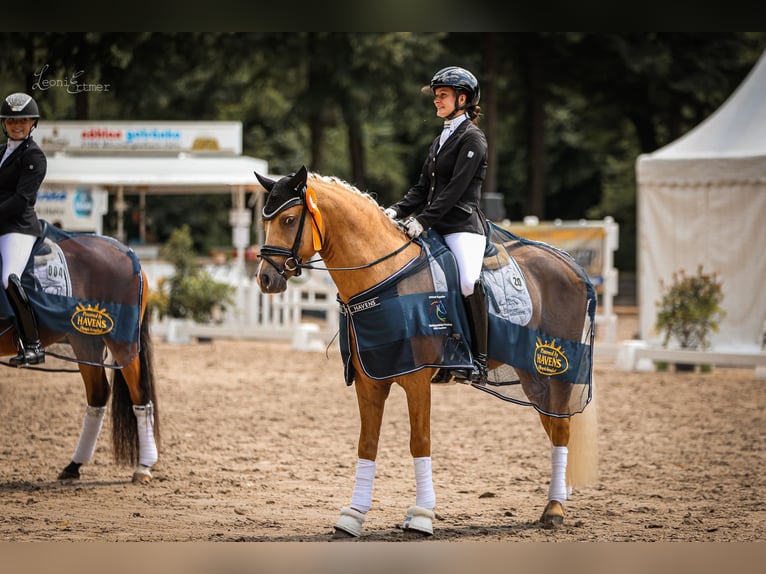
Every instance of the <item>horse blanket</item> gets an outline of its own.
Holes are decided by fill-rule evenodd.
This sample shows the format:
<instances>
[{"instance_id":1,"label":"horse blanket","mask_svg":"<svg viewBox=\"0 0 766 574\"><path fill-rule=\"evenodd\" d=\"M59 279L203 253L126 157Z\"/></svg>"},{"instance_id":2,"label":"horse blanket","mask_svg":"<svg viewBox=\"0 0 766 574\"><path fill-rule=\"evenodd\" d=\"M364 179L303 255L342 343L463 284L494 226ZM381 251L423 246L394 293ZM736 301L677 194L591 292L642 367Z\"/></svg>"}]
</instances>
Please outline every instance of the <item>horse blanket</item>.
<instances>
[{"instance_id":1,"label":"horse blanket","mask_svg":"<svg viewBox=\"0 0 766 574\"><path fill-rule=\"evenodd\" d=\"M132 347L123 363L135 356L139 350L141 300L144 287L139 260L133 250L114 239L89 233L69 233L43 222L43 233L36 243L21 281L34 309L39 327L57 333L109 338ZM0 317L13 320L14 314L5 291L0 288Z\"/></svg>"},{"instance_id":2,"label":"horse blanket","mask_svg":"<svg viewBox=\"0 0 766 574\"><path fill-rule=\"evenodd\" d=\"M491 235L481 277L487 294L489 329L488 357L502 364L490 371L487 384L473 386L504 400L533 407L550 416L569 416L583 410L592 397L592 350L596 303L595 291L586 273L570 255L555 247L516 236L491 223ZM421 236L423 249L420 254L397 273L370 289L353 297L346 303L340 301L340 344L346 383L352 385L355 374L350 358L352 341L365 376L379 380L394 378L428 367L471 368L472 360L468 320L460 291L455 260L441 236L432 230ZM522 242L555 252L577 271L585 286L587 298L582 340L563 340L527 326L532 316L532 305L523 272L506 247L515 242ZM551 406L549 388L552 381L571 386L570 403L564 408ZM516 368L531 374L533 389L522 390Z\"/></svg>"}]
</instances>

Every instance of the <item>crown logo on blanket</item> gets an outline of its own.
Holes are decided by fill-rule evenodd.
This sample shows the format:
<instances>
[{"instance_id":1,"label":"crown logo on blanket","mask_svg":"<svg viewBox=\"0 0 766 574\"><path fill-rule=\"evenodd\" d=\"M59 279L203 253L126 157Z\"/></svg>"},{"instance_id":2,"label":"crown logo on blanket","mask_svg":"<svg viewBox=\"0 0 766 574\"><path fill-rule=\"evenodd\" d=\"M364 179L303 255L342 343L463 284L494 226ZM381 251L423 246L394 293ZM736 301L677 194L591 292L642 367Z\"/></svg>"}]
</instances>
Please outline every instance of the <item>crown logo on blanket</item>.
<instances>
[{"instance_id":1,"label":"crown logo on blanket","mask_svg":"<svg viewBox=\"0 0 766 574\"><path fill-rule=\"evenodd\" d=\"M114 329L114 321L106 309L101 307L97 304L88 304L78 303L70 320L73 327L78 331L87 335L103 335L108 333Z\"/></svg>"},{"instance_id":2,"label":"crown logo on blanket","mask_svg":"<svg viewBox=\"0 0 766 574\"><path fill-rule=\"evenodd\" d=\"M569 367L569 361L564 352L561 345L555 346L556 339L545 342L539 336L536 340L534 359L535 369L542 375L551 376L561 374L567 371Z\"/></svg>"}]
</instances>

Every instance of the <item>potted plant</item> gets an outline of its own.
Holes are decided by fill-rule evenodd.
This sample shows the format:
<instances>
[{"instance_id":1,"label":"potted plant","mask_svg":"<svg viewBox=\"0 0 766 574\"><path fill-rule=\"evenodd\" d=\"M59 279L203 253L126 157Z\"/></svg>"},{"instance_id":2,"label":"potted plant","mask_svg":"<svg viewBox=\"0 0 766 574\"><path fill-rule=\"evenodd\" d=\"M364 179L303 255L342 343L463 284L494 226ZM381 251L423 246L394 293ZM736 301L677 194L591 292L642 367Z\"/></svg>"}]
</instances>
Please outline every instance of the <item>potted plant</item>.
<instances>
[{"instance_id":1,"label":"potted plant","mask_svg":"<svg viewBox=\"0 0 766 574\"><path fill-rule=\"evenodd\" d=\"M167 316L171 319L191 320L201 323L210 321L215 311L222 310L233 301L234 288L228 284L216 281L199 264L193 249L193 243L188 224L172 232L168 242L161 249L160 254L173 264L175 271L172 276L161 279L158 283L157 289L150 294L150 304L157 312L160 318Z\"/></svg>"},{"instance_id":2,"label":"potted plant","mask_svg":"<svg viewBox=\"0 0 766 574\"><path fill-rule=\"evenodd\" d=\"M664 333L663 346L667 347L671 339L675 340L681 349L705 349L709 347L709 335L719 329L720 320L725 316L725 310L720 306L723 299L722 284L716 273L704 273L702 265L699 265L696 275L687 275L683 269L674 273L672 284L666 285L661 279L660 286L664 293L658 307L655 327L660 333ZM677 370L689 370L689 366L676 365Z\"/></svg>"}]
</instances>

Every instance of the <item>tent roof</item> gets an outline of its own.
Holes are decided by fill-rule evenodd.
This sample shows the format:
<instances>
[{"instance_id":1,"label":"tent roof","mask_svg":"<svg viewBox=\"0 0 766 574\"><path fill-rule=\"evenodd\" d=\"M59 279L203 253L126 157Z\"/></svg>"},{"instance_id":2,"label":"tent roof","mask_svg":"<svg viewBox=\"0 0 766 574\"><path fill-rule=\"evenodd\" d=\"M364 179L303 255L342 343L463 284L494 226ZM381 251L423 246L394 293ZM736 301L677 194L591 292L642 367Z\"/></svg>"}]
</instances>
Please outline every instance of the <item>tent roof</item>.
<instances>
[{"instance_id":1,"label":"tent roof","mask_svg":"<svg viewBox=\"0 0 766 574\"><path fill-rule=\"evenodd\" d=\"M255 177L254 171L267 175L268 164L265 160L244 156L208 156L192 154L179 154L171 156L140 156L88 155L56 153L48 157L48 165L45 186L89 185L107 187L123 187L127 193L133 187L152 194L186 193L229 193L234 188L241 187L249 191L263 190Z\"/></svg>"},{"instance_id":2,"label":"tent roof","mask_svg":"<svg viewBox=\"0 0 766 574\"><path fill-rule=\"evenodd\" d=\"M766 50L756 64L740 85L722 105L709 117L682 137L652 153L649 157L660 159L677 159L762 156L766 154Z\"/></svg>"},{"instance_id":3,"label":"tent roof","mask_svg":"<svg viewBox=\"0 0 766 574\"><path fill-rule=\"evenodd\" d=\"M716 112L682 137L652 153L639 155L636 162L636 173L639 184L655 184L691 187L701 190L713 185L728 189L733 185L761 185L766 179L766 83L766 50L740 85Z\"/></svg>"}]
</instances>

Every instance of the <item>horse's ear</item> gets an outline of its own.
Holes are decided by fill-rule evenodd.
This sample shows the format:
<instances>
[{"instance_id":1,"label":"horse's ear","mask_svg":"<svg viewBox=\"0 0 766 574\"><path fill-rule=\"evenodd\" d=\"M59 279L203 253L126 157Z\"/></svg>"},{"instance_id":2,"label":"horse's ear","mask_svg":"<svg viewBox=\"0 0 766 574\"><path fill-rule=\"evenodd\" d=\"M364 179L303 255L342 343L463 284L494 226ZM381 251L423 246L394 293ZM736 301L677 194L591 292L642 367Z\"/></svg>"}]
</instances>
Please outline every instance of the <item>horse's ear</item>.
<instances>
[{"instance_id":1,"label":"horse's ear","mask_svg":"<svg viewBox=\"0 0 766 574\"><path fill-rule=\"evenodd\" d=\"M276 181L270 179L264 176L263 176L256 172L254 173L258 180L261 185L269 192L271 191L276 182Z\"/></svg>"},{"instance_id":2,"label":"horse's ear","mask_svg":"<svg viewBox=\"0 0 766 574\"><path fill-rule=\"evenodd\" d=\"M304 185L306 184L308 172L305 165L298 170L293 178L293 181L300 182Z\"/></svg>"}]
</instances>

